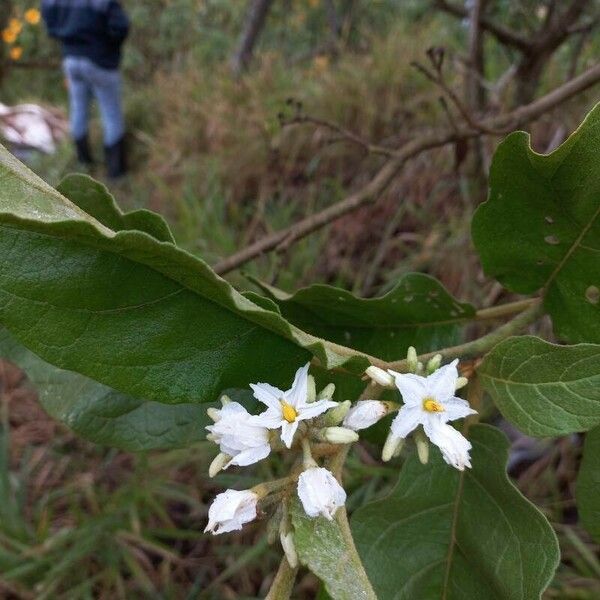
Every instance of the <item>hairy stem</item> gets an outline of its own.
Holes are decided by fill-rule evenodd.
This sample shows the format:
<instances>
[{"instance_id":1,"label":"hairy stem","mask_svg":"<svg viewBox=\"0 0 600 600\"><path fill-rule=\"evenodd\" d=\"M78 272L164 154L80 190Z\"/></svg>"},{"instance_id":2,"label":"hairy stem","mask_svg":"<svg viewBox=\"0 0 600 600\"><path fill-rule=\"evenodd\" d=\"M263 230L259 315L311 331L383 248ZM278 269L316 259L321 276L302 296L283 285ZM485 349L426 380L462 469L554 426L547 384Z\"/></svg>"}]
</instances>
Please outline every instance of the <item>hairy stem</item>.
<instances>
[{"instance_id":1,"label":"hairy stem","mask_svg":"<svg viewBox=\"0 0 600 600\"><path fill-rule=\"evenodd\" d=\"M527 298L529 299L520 300L491 307L477 310L475 318L477 320L487 320L499 318L510 315L522 312L523 311L539 302L538 298Z\"/></svg>"},{"instance_id":2,"label":"hairy stem","mask_svg":"<svg viewBox=\"0 0 600 600\"><path fill-rule=\"evenodd\" d=\"M457 358L473 356L478 356L488 351L501 341L517 333L538 319L543 313L542 301L538 301L509 322L488 334L471 342L455 346L424 354L418 357L421 362L425 362L434 356L439 353L445 358ZM401 372L407 371L408 367L406 359L394 362L388 364L388 368Z\"/></svg>"},{"instance_id":3,"label":"hairy stem","mask_svg":"<svg viewBox=\"0 0 600 600\"><path fill-rule=\"evenodd\" d=\"M285 557L283 557L278 570L271 586L265 600L288 600L291 596L295 581L298 568L292 568Z\"/></svg>"}]
</instances>

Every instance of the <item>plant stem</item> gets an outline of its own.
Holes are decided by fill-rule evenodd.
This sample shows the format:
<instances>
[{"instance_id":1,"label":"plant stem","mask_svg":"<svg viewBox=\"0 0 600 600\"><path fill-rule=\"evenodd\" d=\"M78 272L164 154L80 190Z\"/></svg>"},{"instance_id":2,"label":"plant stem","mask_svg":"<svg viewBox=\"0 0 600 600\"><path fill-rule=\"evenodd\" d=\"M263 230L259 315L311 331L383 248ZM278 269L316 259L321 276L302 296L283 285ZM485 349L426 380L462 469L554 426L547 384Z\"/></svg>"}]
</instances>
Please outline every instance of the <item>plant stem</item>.
<instances>
[{"instance_id":1,"label":"plant stem","mask_svg":"<svg viewBox=\"0 0 600 600\"><path fill-rule=\"evenodd\" d=\"M543 313L542 301L538 301L509 322L488 334L471 342L455 346L424 354L418 357L421 362L425 362L431 358L436 354L440 354L445 358L454 358L476 356L485 353L502 340L515 334L537 320ZM406 359L394 362L388 364L388 368L401 372L406 371L408 367Z\"/></svg>"},{"instance_id":2,"label":"plant stem","mask_svg":"<svg viewBox=\"0 0 600 600\"><path fill-rule=\"evenodd\" d=\"M295 581L298 568L291 568L285 556L282 559L278 570L271 586L265 600L288 600L291 596Z\"/></svg>"},{"instance_id":3,"label":"plant stem","mask_svg":"<svg viewBox=\"0 0 600 600\"><path fill-rule=\"evenodd\" d=\"M485 320L499 318L521 312L540 301L536 298L527 298L529 299L520 300L491 307L477 310L475 318L477 320Z\"/></svg>"}]
</instances>

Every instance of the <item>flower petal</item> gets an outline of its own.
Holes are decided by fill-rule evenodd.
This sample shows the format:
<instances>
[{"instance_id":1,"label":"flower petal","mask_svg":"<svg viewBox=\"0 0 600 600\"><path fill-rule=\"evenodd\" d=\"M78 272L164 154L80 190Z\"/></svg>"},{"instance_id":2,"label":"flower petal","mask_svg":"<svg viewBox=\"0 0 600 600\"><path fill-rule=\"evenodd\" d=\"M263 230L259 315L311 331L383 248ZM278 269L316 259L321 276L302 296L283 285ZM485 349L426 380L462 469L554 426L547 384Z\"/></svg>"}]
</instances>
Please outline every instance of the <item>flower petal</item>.
<instances>
[{"instance_id":1,"label":"flower petal","mask_svg":"<svg viewBox=\"0 0 600 600\"><path fill-rule=\"evenodd\" d=\"M390 370L389 372L394 376L396 385L402 396L403 401L406 405L413 406L419 405L420 406L423 400L427 395L426 378L411 373L407 374L402 374Z\"/></svg>"},{"instance_id":2,"label":"flower petal","mask_svg":"<svg viewBox=\"0 0 600 600\"><path fill-rule=\"evenodd\" d=\"M274 410L270 408L259 415L253 415L248 418L248 423L251 425L261 426L270 429L276 429L280 427L283 420L281 409L280 407Z\"/></svg>"},{"instance_id":3,"label":"flower petal","mask_svg":"<svg viewBox=\"0 0 600 600\"><path fill-rule=\"evenodd\" d=\"M310 363L308 363L297 370L293 384L291 389L286 392L285 398L288 403L295 408L298 408L306 404L308 385L308 372Z\"/></svg>"},{"instance_id":4,"label":"flower petal","mask_svg":"<svg viewBox=\"0 0 600 600\"><path fill-rule=\"evenodd\" d=\"M434 424L429 422L424 425L424 430L430 441L440 449L445 462L462 471L466 467L471 467L469 452L472 447L471 443L458 431L450 425L442 423Z\"/></svg>"},{"instance_id":5,"label":"flower petal","mask_svg":"<svg viewBox=\"0 0 600 600\"><path fill-rule=\"evenodd\" d=\"M337 402L328 400L320 400L315 402L307 404L299 409L297 420L304 420L313 418L323 413L329 409L337 406L339 404Z\"/></svg>"},{"instance_id":6,"label":"flower petal","mask_svg":"<svg viewBox=\"0 0 600 600\"><path fill-rule=\"evenodd\" d=\"M394 419L391 425L391 429L392 435L396 438L404 438L420 424L422 423L423 417L423 412L418 408L405 405L401 407L397 415Z\"/></svg>"},{"instance_id":7,"label":"flower petal","mask_svg":"<svg viewBox=\"0 0 600 600\"><path fill-rule=\"evenodd\" d=\"M454 396L457 380L459 375L457 369L458 359L456 359L449 364L439 368L426 379L426 384L428 395L430 395L439 402L443 402L448 399Z\"/></svg>"},{"instance_id":8,"label":"flower petal","mask_svg":"<svg viewBox=\"0 0 600 600\"><path fill-rule=\"evenodd\" d=\"M285 398L285 393L277 388L267 383L259 383L255 384L250 384L250 386L256 399L257 399L263 403L269 408L275 410L280 410L280 399Z\"/></svg>"},{"instance_id":9,"label":"flower petal","mask_svg":"<svg viewBox=\"0 0 600 600\"><path fill-rule=\"evenodd\" d=\"M471 408L469 404L466 400L457 397L453 397L443 402L444 412L440 413L443 421L447 422L466 417L466 416L477 413L477 411Z\"/></svg>"},{"instance_id":10,"label":"flower petal","mask_svg":"<svg viewBox=\"0 0 600 600\"><path fill-rule=\"evenodd\" d=\"M298 427L299 422L297 420L292 423L288 423L287 421L284 421L281 426L281 439L287 448L291 448L292 443L294 435Z\"/></svg>"},{"instance_id":11,"label":"flower petal","mask_svg":"<svg viewBox=\"0 0 600 600\"><path fill-rule=\"evenodd\" d=\"M262 460L268 456L271 450L270 444L263 444L265 445L254 448L249 448L237 454L224 468L225 470L229 465L246 466L253 464Z\"/></svg>"}]
</instances>

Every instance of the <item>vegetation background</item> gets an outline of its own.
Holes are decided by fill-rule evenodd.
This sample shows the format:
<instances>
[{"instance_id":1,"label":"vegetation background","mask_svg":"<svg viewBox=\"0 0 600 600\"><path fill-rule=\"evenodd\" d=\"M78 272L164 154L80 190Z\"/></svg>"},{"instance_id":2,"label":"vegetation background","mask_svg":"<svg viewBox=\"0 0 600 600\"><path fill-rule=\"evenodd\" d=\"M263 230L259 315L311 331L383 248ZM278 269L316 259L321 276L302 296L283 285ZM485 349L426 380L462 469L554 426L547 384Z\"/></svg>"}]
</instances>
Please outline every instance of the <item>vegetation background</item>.
<instances>
[{"instance_id":1,"label":"vegetation background","mask_svg":"<svg viewBox=\"0 0 600 600\"><path fill-rule=\"evenodd\" d=\"M273 0L248 68L232 63L251 4L237 0L127 0L133 30L125 48L124 67L132 172L126 179L109 185L124 209L147 207L166 216L180 245L213 264L251 243L341 199L373 178L382 158L314 119L335 125L361 138L392 148L448 122L437 87L410 63L426 63L427 48L444 47L448 83L462 90L469 58L469 23L440 2L388 0ZM224 486L248 487L286 468L272 460L242 473L229 471L210 481L206 473L216 447L205 442L185 450L134 455L87 444L45 416L21 371L2 362L0 414L0 598L75 599L99 598L232 599L264 597L281 552L268 544L261 525L248 527L243 534L215 537L203 534L208 502ZM419 271L437 276L455 296L485 308L508 295L484 276L471 245L469 226L472 211L485 197L485 171L499 138L491 135L474 148L449 146L416 156L375 201L294 245L293 250L266 254L228 276L237 286L253 290L249 275L291 291L313 282L335 283L366 297L385 293L404 272ZM600 52L597 2L488 0L485 15L527 38L551 22L549 11L582 4L573 29L526 78L518 75L523 53L487 34L480 45L485 98L477 108L483 116L507 110L555 88L596 62ZM563 562L546 598L592 600L600 597L600 550L575 523L572 489L582 444L577 436L549 444L509 432L514 441L510 469L521 490L545 512L560 533ZM8 105L25 102L66 108L66 97L57 45L46 38L41 24L27 24L15 42L3 42L0 73L0 101ZM534 149L551 151L574 129L597 98L596 87L541 117L531 128ZM380 465L359 449L350 460L349 510L387 492L394 482L399 464ZM54 155L31 155L30 166L52 184L78 168L70 143L64 143ZM34 2L0 0L0 26L22 16ZM320 584L308 572L300 579L297 598L315 598ZM96 119L93 128L95 153L101 157L100 129ZM16 44L23 49L18 58L10 51ZM102 179L100 166L90 174Z\"/></svg>"}]
</instances>

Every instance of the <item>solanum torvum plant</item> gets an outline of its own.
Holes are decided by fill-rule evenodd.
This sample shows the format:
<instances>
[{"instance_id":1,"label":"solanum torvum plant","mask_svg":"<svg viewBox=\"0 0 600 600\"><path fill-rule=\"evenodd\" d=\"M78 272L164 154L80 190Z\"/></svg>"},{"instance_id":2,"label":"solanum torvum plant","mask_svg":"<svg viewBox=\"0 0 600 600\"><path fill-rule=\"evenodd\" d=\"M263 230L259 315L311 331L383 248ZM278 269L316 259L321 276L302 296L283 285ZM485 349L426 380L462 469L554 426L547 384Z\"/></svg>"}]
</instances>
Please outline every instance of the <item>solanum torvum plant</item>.
<instances>
[{"instance_id":1,"label":"solanum torvum plant","mask_svg":"<svg viewBox=\"0 0 600 600\"><path fill-rule=\"evenodd\" d=\"M88 440L132 451L185 447L203 440L216 451L208 475L243 471L276 456L287 472L248 489L224 489L215 495L206 515L205 535L230 535L258 521L282 555L267 599L292 598L297 570L307 568L320 578L322 599L533 600L542 596L560 560L557 539L547 518L517 490L506 474L509 442L498 428L483 422L498 415L529 436L554 437L587 432L576 492L581 524L600 542L600 489L600 281L600 111L597 106L562 146L548 156L534 153L524 132L511 133L497 148L490 171L488 200L475 211L471 232L485 272L518 297L511 303L480 309L456 299L436 280L424 274L405 274L385 296L365 299L328 285L313 285L290 294L259 281L254 282L261 293L237 291L201 260L179 248L162 218L146 210L122 213L104 186L85 176L69 175L54 190L4 150L0 149L0 347L2 355L22 367L38 388L41 403L50 414ZM343 478L350 468L345 459L359 443L362 451L397 468L397 483L387 497L355 503ZM529 334L541 318L553 322L549 341ZM464 330L475 320L486 334L465 340Z\"/></svg>"}]
</instances>

